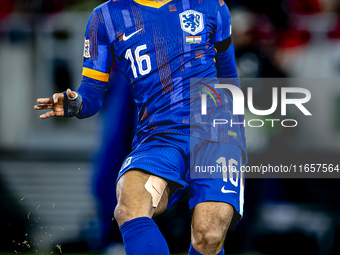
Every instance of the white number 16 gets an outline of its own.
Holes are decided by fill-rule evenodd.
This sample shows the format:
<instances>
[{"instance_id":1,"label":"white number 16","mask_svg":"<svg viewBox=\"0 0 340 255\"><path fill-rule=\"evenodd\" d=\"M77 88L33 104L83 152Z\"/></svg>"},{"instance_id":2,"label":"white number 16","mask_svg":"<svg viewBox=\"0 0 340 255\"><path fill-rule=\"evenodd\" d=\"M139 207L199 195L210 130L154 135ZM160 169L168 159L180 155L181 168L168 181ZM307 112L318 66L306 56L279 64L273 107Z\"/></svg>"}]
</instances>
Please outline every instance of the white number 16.
<instances>
[{"instance_id":1,"label":"white number 16","mask_svg":"<svg viewBox=\"0 0 340 255\"><path fill-rule=\"evenodd\" d=\"M238 165L238 163L235 159L231 158L228 163L228 167L227 168L226 162L226 158L224 157L220 157L216 162L220 164L222 164L223 180L224 182L228 182L228 178L232 184L236 187L238 187L239 171L234 167ZM228 172L229 174L229 179L228 176ZM234 177L235 174L235 179Z\"/></svg>"},{"instance_id":2,"label":"white number 16","mask_svg":"<svg viewBox=\"0 0 340 255\"><path fill-rule=\"evenodd\" d=\"M151 70L151 61L149 56L145 54L145 55L140 56L140 51L144 50L148 49L147 48L146 44L142 45L141 45L136 48L134 53L140 75L144 75L148 74ZM134 61L134 59L132 55L131 49L129 49L126 51L125 58L131 61L131 68L133 72L134 78L137 78L138 76ZM146 67L147 67L144 71L143 66L143 61L147 62L146 63Z\"/></svg>"}]
</instances>

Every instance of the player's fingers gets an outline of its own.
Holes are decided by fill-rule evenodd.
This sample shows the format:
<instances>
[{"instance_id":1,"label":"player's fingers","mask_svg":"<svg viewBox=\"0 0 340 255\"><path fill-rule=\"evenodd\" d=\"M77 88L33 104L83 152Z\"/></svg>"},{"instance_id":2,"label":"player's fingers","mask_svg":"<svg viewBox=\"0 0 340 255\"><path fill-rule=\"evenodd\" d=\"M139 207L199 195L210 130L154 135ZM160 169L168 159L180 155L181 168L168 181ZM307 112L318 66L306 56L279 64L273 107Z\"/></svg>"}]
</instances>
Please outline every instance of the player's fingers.
<instances>
[{"instance_id":1,"label":"player's fingers","mask_svg":"<svg viewBox=\"0 0 340 255\"><path fill-rule=\"evenodd\" d=\"M43 119L47 119L47 118L55 116L55 112L53 111L49 111L51 112L48 112L39 116L41 117L39 118Z\"/></svg>"},{"instance_id":2,"label":"player's fingers","mask_svg":"<svg viewBox=\"0 0 340 255\"><path fill-rule=\"evenodd\" d=\"M60 99L63 99L64 95L63 93L55 93L53 96L53 100L54 104L58 103Z\"/></svg>"},{"instance_id":3,"label":"player's fingers","mask_svg":"<svg viewBox=\"0 0 340 255\"><path fill-rule=\"evenodd\" d=\"M72 91L69 89L67 89L66 93L69 98L75 98L76 96L76 94Z\"/></svg>"},{"instance_id":4,"label":"player's fingers","mask_svg":"<svg viewBox=\"0 0 340 255\"><path fill-rule=\"evenodd\" d=\"M36 110L42 110L49 109L53 109L53 105L49 104L44 104L42 105L35 105L34 108Z\"/></svg>"},{"instance_id":5,"label":"player's fingers","mask_svg":"<svg viewBox=\"0 0 340 255\"><path fill-rule=\"evenodd\" d=\"M53 102L52 98L39 98L38 100L37 98L37 103L44 104L52 104Z\"/></svg>"}]
</instances>

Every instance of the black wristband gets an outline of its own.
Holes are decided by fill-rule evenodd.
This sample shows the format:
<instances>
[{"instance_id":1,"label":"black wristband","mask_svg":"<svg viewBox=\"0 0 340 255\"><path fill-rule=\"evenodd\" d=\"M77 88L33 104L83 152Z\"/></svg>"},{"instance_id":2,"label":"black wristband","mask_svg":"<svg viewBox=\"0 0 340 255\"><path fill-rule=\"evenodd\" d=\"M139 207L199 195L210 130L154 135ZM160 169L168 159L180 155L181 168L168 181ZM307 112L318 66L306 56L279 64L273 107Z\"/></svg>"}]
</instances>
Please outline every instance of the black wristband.
<instances>
[{"instance_id":1,"label":"black wristband","mask_svg":"<svg viewBox=\"0 0 340 255\"><path fill-rule=\"evenodd\" d=\"M77 97L73 99L71 99L67 96L66 92L63 92L64 96L63 104L64 110L64 117L71 117L76 116L79 112L83 101L81 96L79 93L75 92L73 92L77 94Z\"/></svg>"}]
</instances>

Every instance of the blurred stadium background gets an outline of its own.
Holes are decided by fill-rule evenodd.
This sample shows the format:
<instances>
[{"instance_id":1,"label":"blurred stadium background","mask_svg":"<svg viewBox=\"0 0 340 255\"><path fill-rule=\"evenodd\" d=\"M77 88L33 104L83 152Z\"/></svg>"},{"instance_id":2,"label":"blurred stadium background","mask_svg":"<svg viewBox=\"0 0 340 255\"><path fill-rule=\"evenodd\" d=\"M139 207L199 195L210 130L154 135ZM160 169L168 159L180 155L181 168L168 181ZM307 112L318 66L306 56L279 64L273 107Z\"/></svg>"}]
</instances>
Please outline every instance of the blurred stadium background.
<instances>
[{"instance_id":1,"label":"blurred stadium background","mask_svg":"<svg viewBox=\"0 0 340 255\"><path fill-rule=\"evenodd\" d=\"M76 119L51 119L42 121L33 107L38 97L45 97L68 88L76 90L81 80L83 45L85 26L93 8L104 1L97 0L0 0L0 227L2 234L0 241L0 253L50 253L54 252L73 253L123 254L120 235L112 213L115 203L115 179L123 159L129 151L136 118L136 112L125 81L113 67L110 83L115 83L110 88L103 110L95 117L81 121ZM294 78L285 80L289 86L297 86L295 78L307 78L305 87L313 92L309 106L314 116L292 129L277 128L267 129L247 129L249 157L249 165L271 164L340 163L340 4L338 0L278 0L268 1L235 0L226 1L231 11L233 27L233 40L235 47L239 76L243 78ZM245 214L235 231L229 233L225 246L227 254L340 254L340 182L338 178L326 179L246 179ZM171 252L186 254L190 241L190 218L185 199L166 214L159 217L157 221L169 244ZM254 92L255 103L259 108L268 106L264 100L275 84L263 82ZM302 115L291 115L299 121Z\"/></svg>"}]
</instances>

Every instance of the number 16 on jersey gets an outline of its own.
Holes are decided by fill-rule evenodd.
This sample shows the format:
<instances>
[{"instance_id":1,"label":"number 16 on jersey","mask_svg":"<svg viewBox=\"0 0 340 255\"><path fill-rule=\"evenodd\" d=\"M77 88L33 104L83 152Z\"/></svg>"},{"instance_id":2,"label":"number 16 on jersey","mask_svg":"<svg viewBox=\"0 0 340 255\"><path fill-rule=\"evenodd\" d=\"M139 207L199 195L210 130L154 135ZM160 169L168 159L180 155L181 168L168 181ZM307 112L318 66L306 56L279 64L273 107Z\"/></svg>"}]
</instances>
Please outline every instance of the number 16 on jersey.
<instances>
[{"instance_id":1,"label":"number 16 on jersey","mask_svg":"<svg viewBox=\"0 0 340 255\"><path fill-rule=\"evenodd\" d=\"M142 50L146 50L147 48L146 44L145 44L137 47L134 52L134 57L133 57L131 49L128 49L126 52L125 57L126 59L131 61L131 68L133 72L134 78L137 78L138 76L134 58L135 57L137 63L138 69L139 74L143 76L144 75L148 74L151 70L151 61L149 55L145 54L141 56L140 57L140 53ZM143 69L143 62L145 63Z\"/></svg>"}]
</instances>

